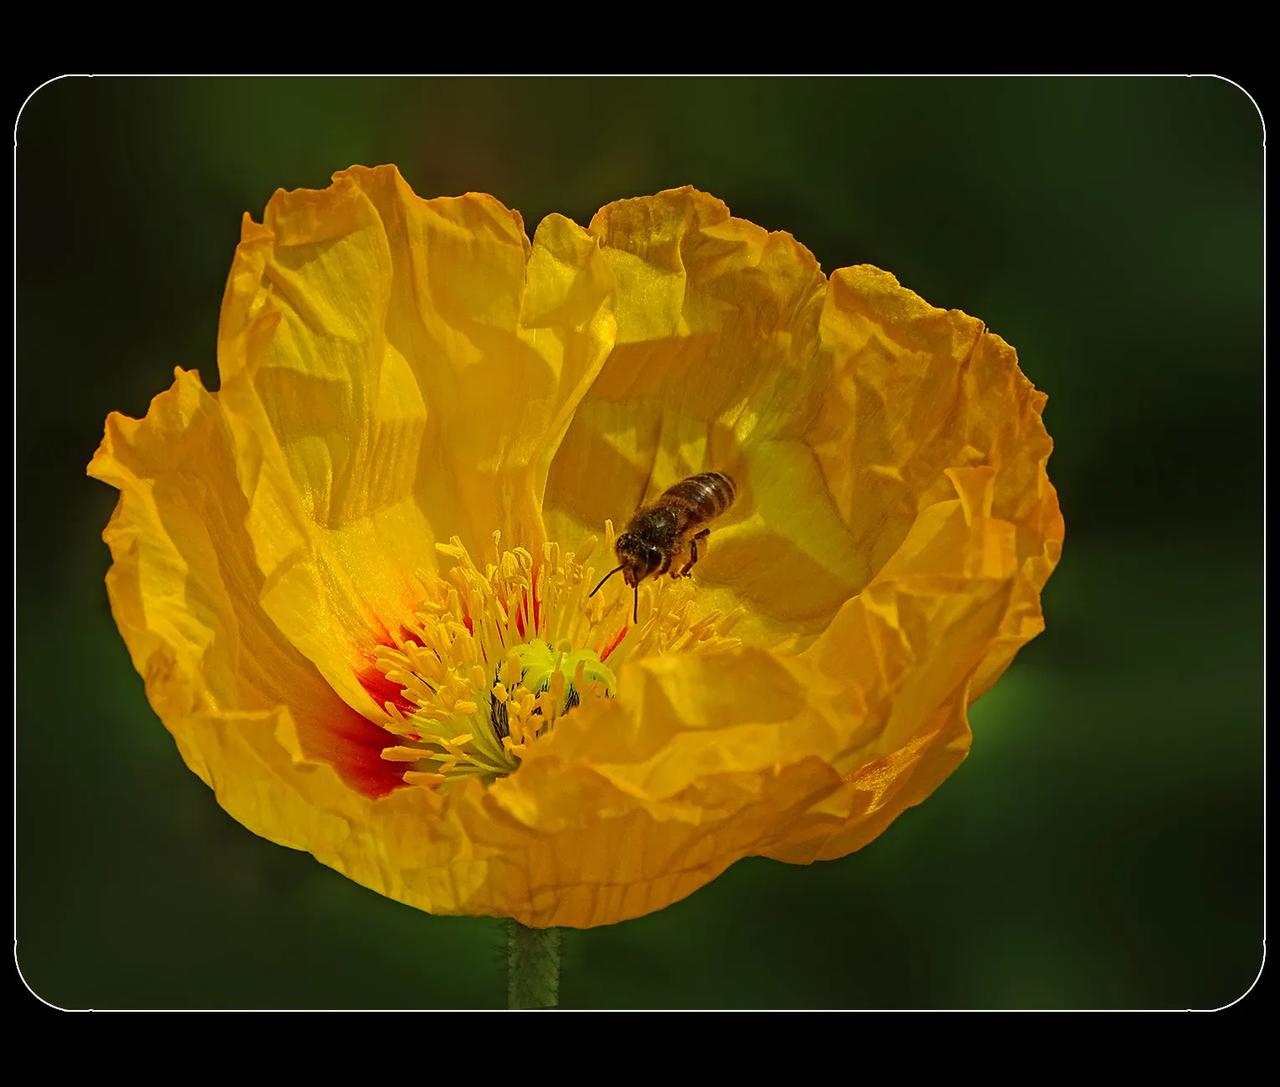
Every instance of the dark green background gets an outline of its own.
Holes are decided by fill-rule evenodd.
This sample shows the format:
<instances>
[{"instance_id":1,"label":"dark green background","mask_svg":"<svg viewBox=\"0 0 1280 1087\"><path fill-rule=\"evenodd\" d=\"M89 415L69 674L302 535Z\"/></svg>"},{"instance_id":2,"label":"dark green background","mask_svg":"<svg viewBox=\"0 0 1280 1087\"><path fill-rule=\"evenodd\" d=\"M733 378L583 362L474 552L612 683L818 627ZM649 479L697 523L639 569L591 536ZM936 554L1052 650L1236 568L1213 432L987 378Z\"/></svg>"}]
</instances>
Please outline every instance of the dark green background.
<instances>
[{"instance_id":1,"label":"dark green background","mask_svg":"<svg viewBox=\"0 0 1280 1087\"><path fill-rule=\"evenodd\" d=\"M601 203L689 182L725 198L734 213L800 238L827 268L877 263L933 303L975 313L1018 348L1025 373L1051 396L1045 418L1058 446L1049 465L1068 523L1065 556L1044 597L1048 627L973 711L973 755L937 793L859 854L805 868L750 860L659 915L566 937L563 1004L581 1007L1215 1007L1236 999L1253 981L1262 957L1262 130L1257 110L1241 90L1220 79L698 79L128 80L100 78L55 81L28 102L18 125L18 962L31 988L60 1007L499 1007L504 997L499 921L428 916L360 888L307 856L259 840L220 811L152 713L111 619L102 581L109 555L100 538L116 493L82 475L110 409L140 416L180 363L216 385L214 341L219 302L244 209L259 214L275 187L322 187L347 164L395 162L423 196L488 190L535 223L554 209L584 222Z\"/></svg>"}]
</instances>

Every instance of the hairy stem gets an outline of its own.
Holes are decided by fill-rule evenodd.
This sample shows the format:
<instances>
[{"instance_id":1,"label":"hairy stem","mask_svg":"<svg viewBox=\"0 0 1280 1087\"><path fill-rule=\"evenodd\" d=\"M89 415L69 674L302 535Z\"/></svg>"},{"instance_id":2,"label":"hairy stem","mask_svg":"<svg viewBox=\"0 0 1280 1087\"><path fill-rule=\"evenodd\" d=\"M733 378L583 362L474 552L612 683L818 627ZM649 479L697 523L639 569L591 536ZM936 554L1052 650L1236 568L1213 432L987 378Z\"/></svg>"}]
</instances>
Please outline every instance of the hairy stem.
<instances>
[{"instance_id":1,"label":"hairy stem","mask_svg":"<svg viewBox=\"0 0 1280 1087\"><path fill-rule=\"evenodd\" d=\"M544 929L529 928L509 919L507 926L508 1007L514 1009L553 1008L558 1005L560 968L560 931L554 928Z\"/></svg>"}]
</instances>

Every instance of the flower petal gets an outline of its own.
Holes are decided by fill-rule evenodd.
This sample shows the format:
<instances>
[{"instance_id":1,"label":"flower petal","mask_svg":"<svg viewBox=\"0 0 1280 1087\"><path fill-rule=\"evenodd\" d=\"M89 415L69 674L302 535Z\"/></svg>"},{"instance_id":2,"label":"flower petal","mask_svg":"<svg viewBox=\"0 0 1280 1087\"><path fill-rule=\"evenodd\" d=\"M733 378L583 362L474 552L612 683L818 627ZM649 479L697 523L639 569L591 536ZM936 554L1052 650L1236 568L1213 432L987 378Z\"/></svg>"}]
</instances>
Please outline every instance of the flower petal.
<instances>
[{"instance_id":1,"label":"flower petal","mask_svg":"<svg viewBox=\"0 0 1280 1087\"><path fill-rule=\"evenodd\" d=\"M249 498L248 526L266 582L264 608L353 706L367 709L370 700L352 674L416 604L415 572L435 567L434 544L456 534L482 554L494 530L534 548L544 536L539 506L550 459L577 402L596 374L613 339L612 280L592 239L565 218L550 217L529 246L519 216L483 194L427 201L416 197L393 167L341 172L327 191L276 192L261 227L247 220L225 295L219 333L219 362L242 483Z\"/></svg>"},{"instance_id":2,"label":"flower petal","mask_svg":"<svg viewBox=\"0 0 1280 1087\"><path fill-rule=\"evenodd\" d=\"M437 912L464 912L478 893L480 908L499 910L507 888L468 840L464 826L485 823L483 789L461 790L448 812L441 796L401 784L402 766L379 757L392 737L348 707L274 625L257 602L263 585L244 526L247 504L239 489L230 433L219 398L204 391L196 373L178 371L172 389L156 397L143 421L111 415L103 441L88 472L120 489L120 501L105 534L114 559L107 581L112 610L153 707L173 736L187 766L214 790L221 805L247 828L279 844L302 849L375 891Z\"/></svg>"},{"instance_id":3,"label":"flower petal","mask_svg":"<svg viewBox=\"0 0 1280 1087\"><path fill-rule=\"evenodd\" d=\"M748 646L724 652L653 658L630 664L613 703L570 714L531 751L509 786L525 791L530 811L541 812L560 803L550 792L577 773L595 773L649 812L680 857L707 854L722 867L742 856L763 855L797 862L842 855L874 838L899 813L926 796L964 759L970 737L965 714L976 682L1011 610L1017 569L1009 526L989 518L970 525L961 500L954 498L923 516L880 576L846 605L810 649L797 657ZM555 779L528 772L546 759L559 768Z\"/></svg>"},{"instance_id":4,"label":"flower petal","mask_svg":"<svg viewBox=\"0 0 1280 1087\"><path fill-rule=\"evenodd\" d=\"M299 724L291 756L331 766L340 787L367 796L383 796L400 786L399 775L379 757L387 733L347 707L272 624L257 601L262 582L244 526L245 500L239 489L225 420L216 399L204 390L196 373L177 371L173 388L155 398L145 420L109 416L104 441L90 464L89 473L119 488L122 495L104 536L115 561L106 579L113 612L156 711L176 738L189 765L208 783L257 777L241 763L249 757L228 726L213 745L193 744L190 722L197 718L215 720L235 714L264 721L280 706L289 706Z\"/></svg>"},{"instance_id":5,"label":"flower petal","mask_svg":"<svg viewBox=\"0 0 1280 1087\"><path fill-rule=\"evenodd\" d=\"M866 843L906 807L924 798L957 766L970 746L966 709L1042 626L1038 594L1061 553L1062 519L1044 468L1051 446L1039 417L1045 400L1021 375L1013 351L971 317L930 307L875 269L837 272L823 318L823 356L836 391L819 414L808 419L804 438L838 502L838 514L869 559L873 575L797 659L757 649L643 661L628 666L608 727L588 713L565 720L532 756L582 761L626 790L661 804L719 773L768 773L817 759L837 774L838 786L815 780L811 797L793 796L795 820L773 826L773 840L756 842L756 851L791 861L839 856Z\"/></svg>"},{"instance_id":6,"label":"flower petal","mask_svg":"<svg viewBox=\"0 0 1280 1087\"><path fill-rule=\"evenodd\" d=\"M553 464L547 490L546 513L550 533L570 546L587 534L599 533L607 517L620 529L637 507L685 476L710 469L728 472L739 486L736 504L715 526L698 571L707 604L728 611L741 602L749 608L742 635L768 642L793 633L815 635L867 578L866 561L826 495L817 462L802 440L806 426L819 410L826 391L817 335L825 281L812 255L792 238L731 217L724 203L689 187L605 206L591 223L618 285L618 342L581 405Z\"/></svg>"},{"instance_id":7,"label":"flower petal","mask_svg":"<svg viewBox=\"0 0 1280 1087\"><path fill-rule=\"evenodd\" d=\"M488 884L473 897L468 912L501 912L532 926L590 927L638 917L662 908L704 886L735 861L756 852L778 824L787 822L797 798L812 799L840 789L840 778L817 759L767 773L708 773L682 794L660 804L581 764L547 758L527 761L518 774L493 785L488 798L496 806L484 829L501 829L510 837L493 863Z\"/></svg>"},{"instance_id":8,"label":"flower petal","mask_svg":"<svg viewBox=\"0 0 1280 1087\"><path fill-rule=\"evenodd\" d=\"M1043 628L1038 596L1060 557L1064 531L1057 496L1045 469L1053 445L1040 418L1047 398L1020 372L1015 351L978 320L960 312L935 308L877 268L861 266L834 272L822 317L822 338L833 364L832 393L806 435L843 520L878 572L900 547L923 511L958 494L968 518L976 524L990 517L1004 524L1016 569L1010 610L975 682L974 698L993 683L1020 647Z\"/></svg>"},{"instance_id":9,"label":"flower petal","mask_svg":"<svg viewBox=\"0 0 1280 1087\"><path fill-rule=\"evenodd\" d=\"M660 800L680 793L708 774L759 772L817 757L844 774L909 744L966 685L984 661L1008 611L1013 589L1012 563L989 561L985 571L972 572L986 551L1001 551L1002 526L993 524L987 542L966 544L968 527L955 500L913 534L904 547L948 553L955 549L969 556L970 574L951 573L945 564L893 565L860 595L849 601L810 649L798 657L749 646L721 652L652 658L629 664L609 712L588 710L568 716L528 754L527 762L546 757L585 763L636 793Z\"/></svg>"}]
</instances>

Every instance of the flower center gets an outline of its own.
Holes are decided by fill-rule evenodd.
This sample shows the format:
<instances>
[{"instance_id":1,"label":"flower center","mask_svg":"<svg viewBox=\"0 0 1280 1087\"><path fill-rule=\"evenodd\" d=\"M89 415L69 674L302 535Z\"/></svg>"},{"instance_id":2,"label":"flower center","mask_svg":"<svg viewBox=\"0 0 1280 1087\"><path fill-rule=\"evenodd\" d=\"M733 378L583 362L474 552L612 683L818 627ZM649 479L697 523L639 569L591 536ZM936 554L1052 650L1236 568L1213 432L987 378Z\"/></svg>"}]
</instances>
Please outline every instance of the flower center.
<instances>
[{"instance_id":1,"label":"flower center","mask_svg":"<svg viewBox=\"0 0 1280 1087\"><path fill-rule=\"evenodd\" d=\"M631 594L619 579L593 597L589 595L597 572L586 563L596 544L594 537L578 556L549 541L538 561L522 546L503 551L499 532L493 533L493 561L480 568L456 536L436 549L454 564L446 573L419 573L422 600L398 634L376 652L375 665L386 681L366 685L370 690L399 692L383 704L386 717L379 723L399 741L381 752L384 759L406 763L405 782L436 789L468 776L491 780L515 771L531 743L582 704L615 696L623 664L644 655L705 650L738 644L728 635L739 614L698 609L696 589L689 580L652 579L641 586L639 622L631 628ZM606 522L606 541L612 551L613 525Z\"/></svg>"}]
</instances>

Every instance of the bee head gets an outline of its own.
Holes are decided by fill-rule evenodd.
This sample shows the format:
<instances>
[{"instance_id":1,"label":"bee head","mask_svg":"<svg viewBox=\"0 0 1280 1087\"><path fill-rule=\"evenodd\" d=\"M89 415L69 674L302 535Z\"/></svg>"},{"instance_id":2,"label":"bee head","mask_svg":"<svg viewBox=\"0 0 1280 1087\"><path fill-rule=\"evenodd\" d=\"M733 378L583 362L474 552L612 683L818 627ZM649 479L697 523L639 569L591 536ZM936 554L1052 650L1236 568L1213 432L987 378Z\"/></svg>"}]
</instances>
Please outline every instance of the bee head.
<instances>
[{"instance_id":1,"label":"bee head","mask_svg":"<svg viewBox=\"0 0 1280 1087\"><path fill-rule=\"evenodd\" d=\"M633 622L638 622L638 586L641 581L661 568L664 560L663 553L655 546L645 541L636 533L624 532L615 540L615 551L620 565L607 574L595 587L589 595L594 596L609 578L618 572L622 573L627 586L633 589Z\"/></svg>"},{"instance_id":2,"label":"bee head","mask_svg":"<svg viewBox=\"0 0 1280 1087\"><path fill-rule=\"evenodd\" d=\"M638 583L661 567L663 560L663 556L660 550L642 539L634 533L624 532L615 540L615 549L626 584L634 588Z\"/></svg>"}]
</instances>

